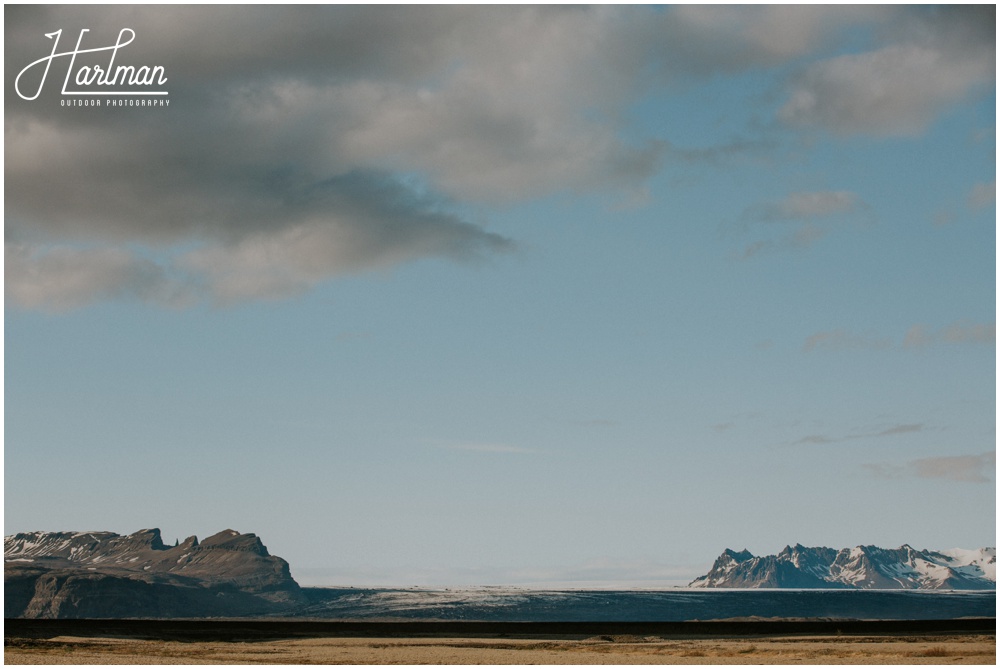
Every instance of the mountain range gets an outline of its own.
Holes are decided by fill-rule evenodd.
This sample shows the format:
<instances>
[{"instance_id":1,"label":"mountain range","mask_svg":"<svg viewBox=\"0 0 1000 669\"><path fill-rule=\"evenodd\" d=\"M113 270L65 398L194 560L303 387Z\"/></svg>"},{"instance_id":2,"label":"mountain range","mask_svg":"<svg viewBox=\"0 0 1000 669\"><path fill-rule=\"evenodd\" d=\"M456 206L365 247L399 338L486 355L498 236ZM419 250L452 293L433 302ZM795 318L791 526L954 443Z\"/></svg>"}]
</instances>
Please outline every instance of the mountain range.
<instances>
[{"instance_id":1,"label":"mountain range","mask_svg":"<svg viewBox=\"0 0 1000 669\"><path fill-rule=\"evenodd\" d=\"M871 546L859 546L837 550L824 547L807 547L797 544L785 547L778 555L756 556L746 550L738 552L726 549L715 562L709 573L694 580L689 587L702 588L837 588L870 589L981 590L996 589L996 548L984 548L971 550L957 549L936 551L915 549L907 544L893 550Z\"/></svg>"},{"instance_id":2,"label":"mountain range","mask_svg":"<svg viewBox=\"0 0 1000 669\"><path fill-rule=\"evenodd\" d=\"M124 536L111 532L27 532L4 538L4 617L54 618L81 617L190 617L264 615L285 612L303 603L302 591L291 576L287 561L270 554L257 536L226 529L200 542L193 536L171 547L164 544L158 529L146 529Z\"/></svg>"},{"instance_id":3,"label":"mountain range","mask_svg":"<svg viewBox=\"0 0 1000 669\"><path fill-rule=\"evenodd\" d=\"M164 545L158 529L145 529L125 536L110 532L27 532L4 537L4 613L7 618L182 618L325 615L326 609L341 611L343 590L300 588L291 575L287 561L270 554L256 534L225 530L200 541L193 536L172 546ZM690 583L694 588L752 588L996 590L996 549L921 551L907 545L891 550L866 545L842 550L788 546L777 555L758 557L747 551L725 550L708 573ZM351 589L347 600L354 601L359 594ZM385 594L371 591L380 603Z\"/></svg>"}]
</instances>

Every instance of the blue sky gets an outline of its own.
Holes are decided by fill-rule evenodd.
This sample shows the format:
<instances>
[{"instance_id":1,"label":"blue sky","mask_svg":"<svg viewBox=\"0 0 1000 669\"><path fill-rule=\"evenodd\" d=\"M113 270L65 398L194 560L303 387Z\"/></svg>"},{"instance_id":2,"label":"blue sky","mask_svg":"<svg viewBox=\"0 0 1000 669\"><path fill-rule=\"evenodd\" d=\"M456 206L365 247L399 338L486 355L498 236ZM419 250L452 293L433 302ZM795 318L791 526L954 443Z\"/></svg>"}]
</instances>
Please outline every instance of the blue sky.
<instances>
[{"instance_id":1,"label":"blue sky","mask_svg":"<svg viewBox=\"0 0 1000 669\"><path fill-rule=\"evenodd\" d=\"M995 546L995 9L982 7L687 7L526 8L5 8L5 81L53 49L44 33L90 27L93 44L112 43L122 26L137 34L118 61L162 65L170 81L169 109L63 108L56 82L68 65L57 63L37 100L22 100L9 82L5 98L5 531L162 528L165 537L206 536L228 527L258 534L303 583L372 584L582 583L661 584L690 581L726 547L770 554L787 544L937 548Z\"/></svg>"}]
</instances>

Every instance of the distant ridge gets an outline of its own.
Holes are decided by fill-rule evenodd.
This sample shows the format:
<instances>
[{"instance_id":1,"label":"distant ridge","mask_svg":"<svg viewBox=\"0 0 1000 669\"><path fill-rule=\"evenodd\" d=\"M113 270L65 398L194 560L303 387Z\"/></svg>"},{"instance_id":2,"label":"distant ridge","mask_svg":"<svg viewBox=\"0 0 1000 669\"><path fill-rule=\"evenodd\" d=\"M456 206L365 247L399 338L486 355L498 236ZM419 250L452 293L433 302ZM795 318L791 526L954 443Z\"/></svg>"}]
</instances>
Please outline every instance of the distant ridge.
<instances>
[{"instance_id":1,"label":"distant ridge","mask_svg":"<svg viewBox=\"0 0 1000 669\"><path fill-rule=\"evenodd\" d=\"M278 613L302 602L301 589L291 576L287 561L271 555L256 534L225 530L200 541L193 536L169 548L162 541L159 529L144 529L124 536L111 532L29 532L4 537L4 617L43 618L213 616L233 616Z\"/></svg>"},{"instance_id":2,"label":"distant ridge","mask_svg":"<svg viewBox=\"0 0 1000 669\"><path fill-rule=\"evenodd\" d=\"M738 552L726 549L715 562L709 573L694 580L689 587L704 588L836 588L859 589L992 590L996 590L996 547L969 550L959 549L937 551L917 550L906 544L894 550L872 546L860 546L838 550L824 547L806 547L798 544L784 548L779 554L759 557L746 550Z\"/></svg>"}]
</instances>

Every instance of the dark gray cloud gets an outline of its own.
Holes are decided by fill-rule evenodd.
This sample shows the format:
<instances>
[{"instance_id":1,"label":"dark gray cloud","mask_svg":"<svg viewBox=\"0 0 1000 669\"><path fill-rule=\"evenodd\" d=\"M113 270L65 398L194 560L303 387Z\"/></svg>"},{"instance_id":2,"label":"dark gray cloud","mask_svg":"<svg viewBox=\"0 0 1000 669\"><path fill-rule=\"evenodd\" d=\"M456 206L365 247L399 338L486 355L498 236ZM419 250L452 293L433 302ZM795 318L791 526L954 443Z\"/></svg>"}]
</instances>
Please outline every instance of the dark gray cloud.
<instances>
[{"instance_id":1,"label":"dark gray cloud","mask_svg":"<svg viewBox=\"0 0 1000 669\"><path fill-rule=\"evenodd\" d=\"M995 81L995 5L908 8L899 13L888 32L892 43L872 51L838 56L810 64L793 82L786 102L778 114L788 124L822 127L838 134L911 135L919 133L948 106L978 92L984 94Z\"/></svg>"},{"instance_id":2,"label":"dark gray cloud","mask_svg":"<svg viewBox=\"0 0 1000 669\"><path fill-rule=\"evenodd\" d=\"M327 277L377 267L387 267L415 257L438 255L463 260L474 259L484 253L504 251L513 248L513 243L502 236L487 232L452 215L438 211L413 192L392 179L377 175L352 173L312 185L296 196L286 193L282 199L285 209L282 226L277 230L265 228L241 236L228 245L203 248L187 254L177 263L187 271L206 278L216 301L229 302L258 297L279 298L303 291Z\"/></svg>"},{"instance_id":3,"label":"dark gray cloud","mask_svg":"<svg viewBox=\"0 0 1000 669\"><path fill-rule=\"evenodd\" d=\"M416 10L382 6L162 6L122 5L97 7L77 6L30 6L5 8L5 39L8 52L45 54L49 46L43 35L62 27L65 40L74 39L80 29L89 29L88 43L111 43L122 25L137 30L137 42L130 48L151 61L169 65L172 91L192 91L208 84L228 86L290 78L326 84L368 78L394 82L408 82L433 75L492 22L501 18L499 10L470 11L462 8L424 7ZM5 68L7 76L17 73L23 65L7 60Z\"/></svg>"},{"instance_id":4,"label":"dark gray cloud","mask_svg":"<svg viewBox=\"0 0 1000 669\"><path fill-rule=\"evenodd\" d=\"M882 436L890 436L918 432L924 430L924 425L920 423L915 424L904 424L896 425L873 433L869 436L881 437Z\"/></svg>"},{"instance_id":5,"label":"dark gray cloud","mask_svg":"<svg viewBox=\"0 0 1000 669\"><path fill-rule=\"evenodd\" d=\"M778 64L826 48L846 27L859 23L880 23L892 17L894 11L881 7L838 7L814 5L788 6L683 5L675 7L659 22L653 24L663 39L657 44L664 56L661 62L664 74L674 79L742 71L753 68Z\"/></svg>"},{"instance_id":6,"label":"dark gray cloud","mask_svg":"<svg viewBox=\"0 0 1000 669\"><path fill-rule=\"evenodd\" d=\"M83 47L114 44L120 26L134 29L137 39L118 59L164 66L171 103L169 109L65 109L58 94L65 65L56 61L37 101L6 95L5 173L7 237L20 245L9 250L8 295L16 305L66 308L113 295L160 301L179 282L187 293L222 301L283 296L304 290L329 277L433 255L468 259L511 249L515 244L467 218L465 205L509 201L562 189L635 188L655 169L658 148L625 145L614 125L584 118L583 109L607 98L616 109L622 102L616 74L581 76L602 55L578 35L614 41L617 24L607 12L537 8L225 7L50 7L5 9L5 75L10 83L27 64L50 53L53 42L43 36L61 27L60 50L71 48L81 28L89 28ZM21 82L26 92L41 85L41 68ZM138 247L159 255L155 263L134 253Z\"/></svg>"},{"instance_id":7,"label":"dark gray cloud","mask_svg":"<svg viewBox=\"0 0 1000 669\"><path fill-rule=\"evenodd\" d=\"M823 445L839 441L823 435L807 435L793 442L793 445Z\"/></svg>"}]
</instances>

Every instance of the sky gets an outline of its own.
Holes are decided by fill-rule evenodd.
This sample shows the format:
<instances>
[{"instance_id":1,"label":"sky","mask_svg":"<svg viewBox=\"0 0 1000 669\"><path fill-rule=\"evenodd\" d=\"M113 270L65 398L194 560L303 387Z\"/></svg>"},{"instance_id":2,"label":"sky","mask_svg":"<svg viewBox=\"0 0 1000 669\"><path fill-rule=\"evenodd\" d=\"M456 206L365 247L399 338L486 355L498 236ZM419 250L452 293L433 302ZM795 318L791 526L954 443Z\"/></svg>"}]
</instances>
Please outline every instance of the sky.
<instances>
[{"instance_id":1,"label":"sky","mask_svg":"<svg viewBox=\"0 0 1000 669\"><path fill-rule=\"evenodd\" d=\"M230 6L4 7L5 129L4 532L161 529L166 541L230 529L256 533L304 585L682 584L705 572L725 547L774 554L787 544L971 549L996 544L996 105L995 6L966 6L236 7ZM128 83L111 65L158 73Z\"/></svg>"}]
</instances>

